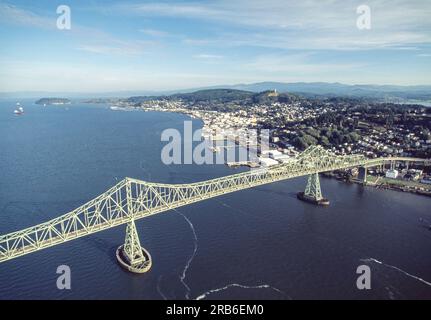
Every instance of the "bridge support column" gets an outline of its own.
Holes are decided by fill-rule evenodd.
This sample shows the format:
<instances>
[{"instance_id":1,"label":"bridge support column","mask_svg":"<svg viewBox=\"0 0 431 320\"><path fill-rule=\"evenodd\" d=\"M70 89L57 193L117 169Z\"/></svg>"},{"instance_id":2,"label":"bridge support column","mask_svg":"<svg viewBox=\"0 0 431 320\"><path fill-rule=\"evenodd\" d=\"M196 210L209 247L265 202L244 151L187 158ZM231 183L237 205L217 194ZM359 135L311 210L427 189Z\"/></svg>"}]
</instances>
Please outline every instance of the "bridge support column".
<instances>
[{"instance_id":1,"label":"bridge support column","mask_svg":"<svg viewBox=\"0 0 431 320\"><path fill-rule=\"evenodd\" d=\"M367 168L365 167L359 167L359 170L358 179L363 182L361 183L365 185L367 182Z\"/></svg>"},{"instance_id":2,"label":"bridge support column","mask_svg":"<svg viewBox=\"0 0 431 320\"><path fill-rule=\"evenodd\" d=\"M329 205L329 200L323 197L322 194L320 184L319 176L318 172L313 174L309 175L307 183L305 190L305 192L299 192L297 195L298 199L318 205Z\"/></svg>"},{"instance_id":3,"label":"bridge support column","mask_svg":"<svg viewBox=\"0 0 431 320\"><path fill-rule=\"evenodd\" d=\"M136 228L135 223L132 218L127 224L126 231L125 244L119 247L116 253L117 259L121 266L127 270L131 272L138 273L142 273L146 272L151 268L152 262L151 257L148 251L141 247L138 234Z\"/></svg>"}]
</instances>

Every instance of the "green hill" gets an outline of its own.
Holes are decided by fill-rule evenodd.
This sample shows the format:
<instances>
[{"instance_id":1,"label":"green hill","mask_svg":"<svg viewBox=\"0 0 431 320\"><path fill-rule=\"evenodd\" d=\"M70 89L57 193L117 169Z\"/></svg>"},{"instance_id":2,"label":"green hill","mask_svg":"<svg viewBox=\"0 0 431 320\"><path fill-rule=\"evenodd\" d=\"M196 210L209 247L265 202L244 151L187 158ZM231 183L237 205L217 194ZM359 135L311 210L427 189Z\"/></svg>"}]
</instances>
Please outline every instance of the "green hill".
<instances>
[{"instance_id":1,"label":"green hill","mask_svg":"<svg viewBox=\"0 0 431 320\"><path fill-rule=\"evenodd\" d=\"M68 99L64 98L41 98L35 102L35 104L42 105L58 105L65 104L69 104L72 102Z\"/></svg>"},{"instance_id":2,"label":"green hill","mask_svg":"<svg viewBox=\"0 0 431 320\"><path fill-rule=\"evenodd\" d=\"M180 99L190 102L229 102L251 100L255 93L248 91L239 90L231 89L210 89L206 90L200 90L195 92L189 93L183 93L171 95L168 97L175 100Z\"/></svg>"},{"instance_id":3,"label":"green hill","mask_svg":"<svg viewBox=\"0 0 431 320\"><path fill-rule=\"evenodd\" d=\"M137 96L128 98L126 102L133 103L141 103L150 100L160 99L175 100L181 100L185 102L194 104L195 103L202 105L202 107L218 104L218 105L225 104L225 107L229 109L235 108L235 105L243 105L259 103L260 104L268 104L276 102L281 102L288 103L300 100L299 96L288 93L279 93L274 90L269 90L258 93L243 90L229 89L207 89L203 90L187 93L179 93L166 96L151 97L149 96Z\"/></svg>"}]
</instances>

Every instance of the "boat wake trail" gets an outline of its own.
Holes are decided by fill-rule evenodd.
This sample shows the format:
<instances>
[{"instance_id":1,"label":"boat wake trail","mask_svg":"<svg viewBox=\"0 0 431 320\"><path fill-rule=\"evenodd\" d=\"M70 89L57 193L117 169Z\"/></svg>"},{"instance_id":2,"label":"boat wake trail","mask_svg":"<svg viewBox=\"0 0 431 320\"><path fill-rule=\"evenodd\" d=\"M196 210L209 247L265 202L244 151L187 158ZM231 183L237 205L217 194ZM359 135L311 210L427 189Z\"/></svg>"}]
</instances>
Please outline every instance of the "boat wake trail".
<instances>
[{"instance_id":1,"label":"boat wake trail","mask_svg":"<svg viewBox=\"0 0 431 320\"><path fill-rule=\"evenodd\" d=\"M373 258L369 258L365 259L360 259L360 261L365 262L374 262L376 263L387 267L398 271L410 277L419 281L428 286L431 286L431 283L421 278L411 274L395 266L390 265L386 264L383 262Z\"/></svg>"},{"instance_id":2,"label":"boat wake trail","mask_svg":"<svg viewBox=\"0 0 431 320\"><path fill-rule=\"evenodd\" d=\"M190 292L191 290L187 283L185 281L186 275L189 268L193 260L196 255L198 247L198 241L196 232L194 226L190 220L183 214L177 210L175 208L174 210L184 218L189 225L192 231L194 239L194 247L192 255L191 255L186 264L180 277L181 282L187 290L185 295L186 299L189 299Z\"/></svg>"},{"instance_id":3,"label":"boat wake trail","mask_svg":"<svg viewBox=\"0 0 431 320\"><path fill-rule=\"evenodd\" d=\"M161 283L162 276L159 276L157 283L157 291L161 297L165 300L168 300L166 296L165 296L161 290L160 285L160 281Z\"/></svg>"},{"instance_id":4,"label":"boat wake trail","mask_svg":"<svg viewBox=\"0 0 431 320\"><path fill-rule=\"evenodd\" d=\"M215 200L218 202L223 206L237 211L244 214L248 214L249 213L239 208L235 208L230 205L225 203L218 200Z\"/></svg>"},{"instance_id":5,"label":"boat wake trail","mask_svg":"<svg viewBox=\"0 0 431 320\"><path fill-rule=\"evenodd\" d=\"M235 283L233 283L220 288L214 289L212 289L202 294L195 298L195 300L200 300L204 299L211 294L226 290L230 288L235 287L246 289L270 289L279 293L291 299L289 296L288 296L282 291L276 288L266 284L253 286L248 286Z\"/></svg>"},{"instance_id":6,"label":"boat wake trail","mask_svg":"<svg viewBox=\"0 0 431 320\"><path fill-rule=\"evenodd\" d=\"M192 262L196 255L198 248L198 240L197 236L196 231L193 224L186 216L176 209L173 209L180 215L181 215L188 224L192 232L194 240L194 247L193 251L184 268L182 273L179 277L181 282L186 289L185 299L190 299L191 289L185 280L187 275L187 272ZM292 299L282 291L276 288L266 284L254 286L249 286L233 283L221 288L212 289L198 296L195 300L200 300L206 298L207 296L217 292L226 290L233 287L237 287L247 289L270 289L279 293L285 296L289 299ZM158 290L160 295L165 299L166 297L160 290L158 282ZM160 277L159 280L160 283Z\"/></svg>"}]
</instances>

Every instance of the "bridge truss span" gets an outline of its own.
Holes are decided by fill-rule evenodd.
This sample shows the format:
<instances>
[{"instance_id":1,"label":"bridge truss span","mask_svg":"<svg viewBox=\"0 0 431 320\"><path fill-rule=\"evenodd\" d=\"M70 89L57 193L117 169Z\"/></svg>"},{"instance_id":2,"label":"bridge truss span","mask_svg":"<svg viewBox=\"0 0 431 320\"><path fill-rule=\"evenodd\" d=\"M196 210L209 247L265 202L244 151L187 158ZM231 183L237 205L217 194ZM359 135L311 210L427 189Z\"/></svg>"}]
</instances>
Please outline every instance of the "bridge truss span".
<instances>
[{"instance_id":1,"label":"bridge truss span","mask_svg":"<svg viewBox=\"0 0 431 320\"><path fill-rule=\"evenodd\" d=\"M268 168L261 168L241 173L205 181L187 184L163 184L143 181L136 179L126 178L99 196L70 212L59 217L32 227L0 236L0 262L5 261L68 241L114 227L123 224L131 224L134 220L143 218L179 207L225 194L274 182L306 175L360 166L366 167L380 165L386 162L395 161L427 161L423 159L407 158L388 158L368 159L359 155L351 155L343 156L335 155L321 147L317 146L309 148L289 162Z\"/></svg>"}]
</instances>

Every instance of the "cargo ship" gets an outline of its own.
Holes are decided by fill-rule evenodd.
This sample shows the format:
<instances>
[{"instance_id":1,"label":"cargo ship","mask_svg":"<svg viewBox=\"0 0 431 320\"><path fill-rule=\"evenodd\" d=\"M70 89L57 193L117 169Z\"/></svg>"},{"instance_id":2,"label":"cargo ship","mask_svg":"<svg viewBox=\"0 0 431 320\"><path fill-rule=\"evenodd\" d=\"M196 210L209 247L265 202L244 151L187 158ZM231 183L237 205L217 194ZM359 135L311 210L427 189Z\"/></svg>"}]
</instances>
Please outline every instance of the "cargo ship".
<instances>
[{"instance_id":1,"label":"cargo ship","mask_svg":"<svg viewBox=\"0 0 431 320\"><path fill-rule=\"evenodd\" d=\"M18 115L22 115L24 113L24 109L23 108L20 104L21 103L17 103L16 105L16 109L14 110L14 114Z\"/></svg>"}]
</instances>

